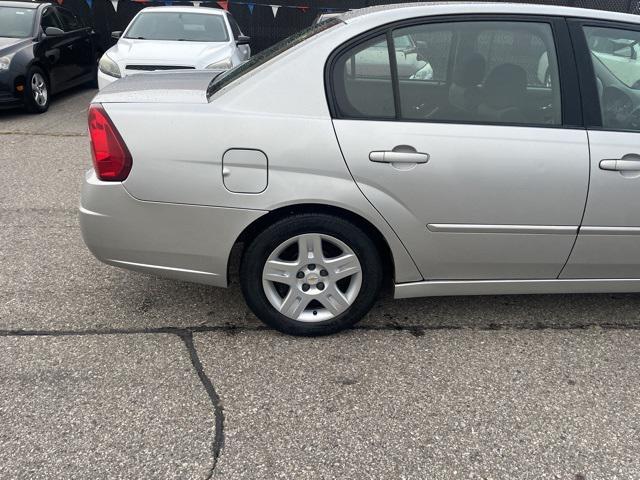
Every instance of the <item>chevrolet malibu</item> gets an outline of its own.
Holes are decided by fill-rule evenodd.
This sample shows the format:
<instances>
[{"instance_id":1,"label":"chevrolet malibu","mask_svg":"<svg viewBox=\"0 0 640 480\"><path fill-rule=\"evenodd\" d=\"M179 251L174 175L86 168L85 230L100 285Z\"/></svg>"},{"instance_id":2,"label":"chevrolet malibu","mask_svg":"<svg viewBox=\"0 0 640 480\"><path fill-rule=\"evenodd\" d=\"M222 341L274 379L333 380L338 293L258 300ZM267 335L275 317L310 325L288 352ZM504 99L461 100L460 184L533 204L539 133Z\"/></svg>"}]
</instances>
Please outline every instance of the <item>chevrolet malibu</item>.
<instances>
[{"instance_id":1,"label":"chevrolet malibu","mask_svg":"<svg viewBox=\"0 0 640 480\"><path fill-rule=\"evenodd\" d=\"M122 77L143 72L162 70L207 69L229 69L242 63L250 57L250 38L243 35L235 19L226 11L214 8L186 6L169 6L165 7L149 7L142 10L136 15L124 32L113 32L112 36L119 41L103 55L99 62L98 81L100 89Z\"/></svg>"},{"instance_id":2,"label":"chevrolet malibu","mask_svg":"<svg viewBox=\"0 0 640 480\"><path fill-rule=\"evenodd\" d=\"M94 168L86 174L80 208L81 227L85 243L96 257L110 265L221 287L228 285L230 252L236 245L243 250L238 275L249 308L264 322L286 333L301 335L327 334L349 327L367 314L384 284L392 286L396 298L454 295L640 291L640 89L640 63L631 61L623 77L593 49L605 42L628 46L640 41L640 17L615 13L536 5L438 3L383 7L352 12L309 28L227 72L155 73L129 77L100 92L90 107L89 122ZM399 73L397 58L408 37L416 46L418 55L433 68L430 78ZM371 48L379 53L381 43L387 44L387 59L372 70L358 64ZM540 57L547 55L549 75L541 79L538 73Z\"/></svg>"}]
</instances>

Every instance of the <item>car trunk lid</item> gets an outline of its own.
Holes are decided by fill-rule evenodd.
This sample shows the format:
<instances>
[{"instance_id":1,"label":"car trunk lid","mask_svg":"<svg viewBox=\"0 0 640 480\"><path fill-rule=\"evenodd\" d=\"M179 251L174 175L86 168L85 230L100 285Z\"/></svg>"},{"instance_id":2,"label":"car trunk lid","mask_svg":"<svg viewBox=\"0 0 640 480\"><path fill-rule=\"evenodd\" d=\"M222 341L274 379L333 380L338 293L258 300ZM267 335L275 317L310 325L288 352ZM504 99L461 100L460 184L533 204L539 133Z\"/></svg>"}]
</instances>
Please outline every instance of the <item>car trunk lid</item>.
<instances>
[{"instance_id":1,"label":"car trunk lid","mask_svg":"<svg viewBox=\"0 0 640 480\"><path fill-rule=\"evenodd\" d=\"M166 103L199 104L207 103L207 88L211 81L224 71L222 70L195 70L179 72L174 71L168 72L158 72L142 73L125 77L117 81L100 91L94 99L95 103Z\"/></svg>"}]
</instances>

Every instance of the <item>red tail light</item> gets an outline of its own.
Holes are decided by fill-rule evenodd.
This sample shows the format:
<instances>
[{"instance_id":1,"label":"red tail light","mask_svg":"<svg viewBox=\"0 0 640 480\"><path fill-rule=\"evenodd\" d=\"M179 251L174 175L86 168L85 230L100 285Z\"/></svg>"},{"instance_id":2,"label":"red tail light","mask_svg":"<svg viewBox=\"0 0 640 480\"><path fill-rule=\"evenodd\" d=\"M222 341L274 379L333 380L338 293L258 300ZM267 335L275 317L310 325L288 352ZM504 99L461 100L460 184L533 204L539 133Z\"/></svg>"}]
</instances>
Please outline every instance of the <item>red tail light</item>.
<instances>
[{"instance_id":1,"label":"red tail light","mask_svg":"<svg viewBox=\"0 0 640 480\"><path fill-rule=\"evenodd\" d=\"M132 157L127 147L122 138L104 109L101 104L92 104L89 109L88 122L94 168L99 179L105 181L124 181L129 174L132 166Z\"/></svg>"}]
</instances>

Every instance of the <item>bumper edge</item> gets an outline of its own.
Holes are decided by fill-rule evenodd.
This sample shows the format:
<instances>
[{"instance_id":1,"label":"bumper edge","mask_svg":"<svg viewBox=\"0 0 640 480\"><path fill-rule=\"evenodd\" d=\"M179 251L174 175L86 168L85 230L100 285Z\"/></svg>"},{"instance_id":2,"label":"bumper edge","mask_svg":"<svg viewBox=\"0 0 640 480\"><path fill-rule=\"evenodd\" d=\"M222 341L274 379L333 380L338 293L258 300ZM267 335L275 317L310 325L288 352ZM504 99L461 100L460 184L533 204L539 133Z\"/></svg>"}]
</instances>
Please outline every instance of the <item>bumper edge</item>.
<instances>
[{"instance_id":1,"label":"bumper edge","mask_svg":"<svg viewBox=\"0 0 640 480\"><path fill-rule=\"evenodd\" d=\"M231 250L240 234L250 223L264 215L267 211L140 201L130 196L121 183L102 182L97 179L93 171L88 171L82 188L81 205L79 211L82 237L86 245L96 258L107 264L169 278L221 287L227 287L227 265Z\"/></svg>"}]
</instances>

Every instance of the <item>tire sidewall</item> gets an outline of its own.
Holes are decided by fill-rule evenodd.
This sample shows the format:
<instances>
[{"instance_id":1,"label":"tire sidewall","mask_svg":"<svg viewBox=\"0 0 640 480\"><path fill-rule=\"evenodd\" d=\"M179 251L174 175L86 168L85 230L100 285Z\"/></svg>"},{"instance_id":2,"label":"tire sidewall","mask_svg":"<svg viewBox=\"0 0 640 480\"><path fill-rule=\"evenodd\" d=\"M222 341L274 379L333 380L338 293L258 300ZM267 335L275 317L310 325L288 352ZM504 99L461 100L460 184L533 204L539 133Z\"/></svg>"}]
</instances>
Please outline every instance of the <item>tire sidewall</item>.
<instances>
[{"instance_id":1,"label":"tire sidewall","mask_svg":"<svg viewBox=\"0 0 640 480\"><path fill-rule=\"evenodd\" d=\"M369 311L376 299L382 283L383 270L378 250L375 245L361 229L349 222L326 214L301 214L277 222L262 232L245 250L241 263L240 275L242 290L248 305L253 312L268 325L282 332L295 335L310 336L325 335L337 332L350 327L358 321ZM345 312L329 320L318 322L302 322L291 319L280 313L271 305L264 291L262 280L263 269L267 259L277 247L292 237L309 233L315 233L328 235L340 240L350 247L358 258L362 269L362 284L356 300Z\"/></svg>"},{"instance_id":2,"label":"tire sidewall","mask_svg":"<svg viewBox=\"0 0 640 480\"><path fill-rule=\"evenodd\" d=\"M32 66L29 70L26 77L25 94L25 104L28 111L34 113L43 113L47 111L49 107L51 99L51 90L48 77L42 69L36 66ZM31 86L32 76L38 72L44 79L47 90L47 103L43 106L36 103L33 94Z\"/></svg>"}]
</instances>

